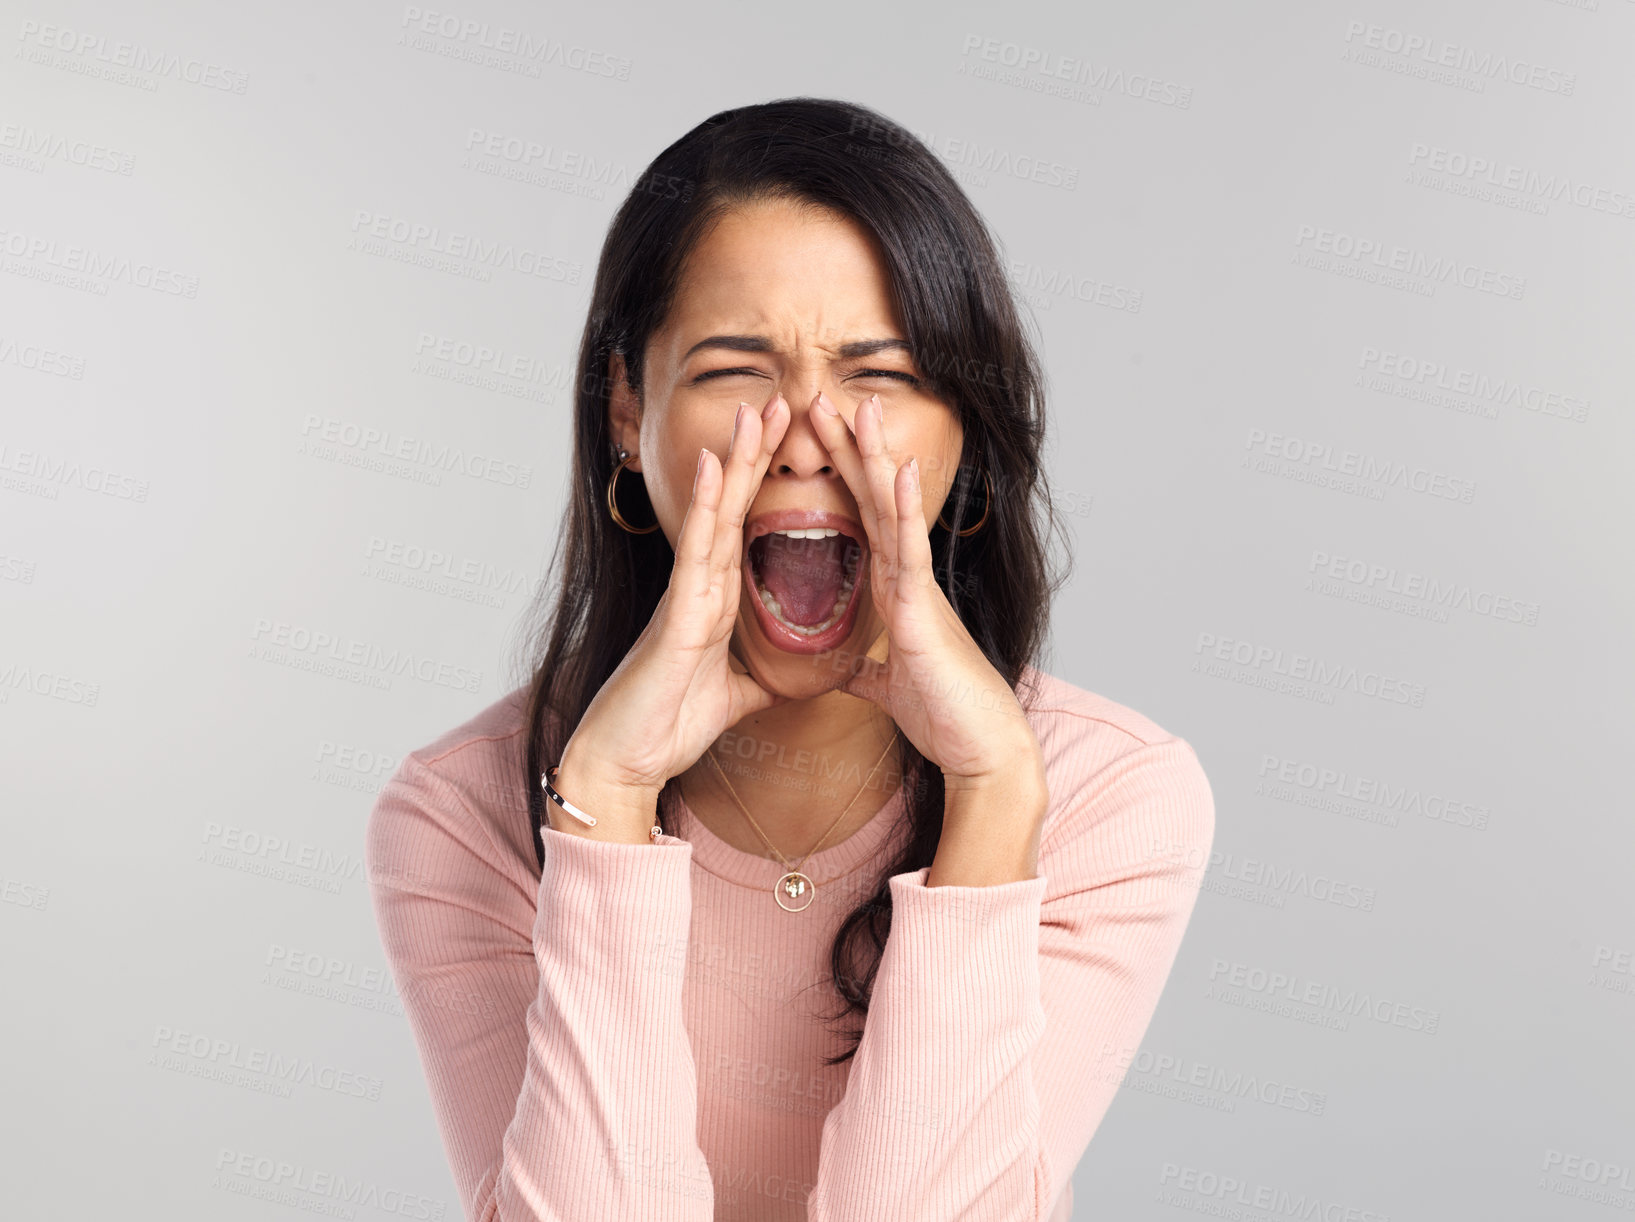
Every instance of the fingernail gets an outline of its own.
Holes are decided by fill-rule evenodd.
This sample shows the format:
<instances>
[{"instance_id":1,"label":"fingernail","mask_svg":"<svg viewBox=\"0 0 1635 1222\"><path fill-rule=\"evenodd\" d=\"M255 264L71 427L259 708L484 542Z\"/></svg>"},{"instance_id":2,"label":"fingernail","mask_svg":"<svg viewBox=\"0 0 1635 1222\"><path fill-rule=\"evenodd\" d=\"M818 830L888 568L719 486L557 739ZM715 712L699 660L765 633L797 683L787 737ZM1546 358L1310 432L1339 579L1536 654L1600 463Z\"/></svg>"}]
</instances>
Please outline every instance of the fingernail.
<instances>
[{"instance_id":1,"label":"fingernail","mask_svg":"<svg viewBox=\"0 0 1635 1222\"><path fill-rule=\"evenodd\" d=\"M704 459L707 452L707 447L701 447L698 458L698 462L695 474L694 490L696 491L698 480L701 475L704 464Z\"/></svg>"},{"instance_id":2,"label":"fingernail","mask_svg":"<svg viewBox=\"0 0 1635 1222\"><path fill-rule=\"evenodd\" d=\"M817 400L819 406L821 410L830 415L838 415L837 410L824 393L820 391Z\"/></svg>"},{"instance_id":3,"label":"fingernail","mask_svg":"<svg viewBox=\"0 0 1635 1222\"><path fill-rule=\"evenodd\" d=\"M870 399L874 406L874 410L877 418L883 421L883 405L877 393L870 395Z\"/></svg>"},{"instance_id":4,"label":"fingernail","mask_svg":"<svg viewBox=\"0 0 1635 1222\"><path fill-rule=\"evenodd\" d=\"M743 419L745 410L751 405L741 401L736 412L731 438L729 440L729 454L735 442L736 436Z\"/></svg>"},{"instance_id":5,"label":"fingernail","mask_svg":"<svg viewBox=\"0 0 1635 1222\"><path fill-rule=\"evenodd\" d=\"M764 421L769 421L781 397L777 391L772 396L761 411L761 416Z\"/></svg>"},{"instance_id":6,"label":"fingernail","mask_svg":"<svg viewBox=\"0 0 1635 1222\"><path fill-rule=\"evenodd\" d=\"M912 487L916 491L920 491L920 474L916 457L910 458L909 467Z\"/></svg>"}]
</instances>

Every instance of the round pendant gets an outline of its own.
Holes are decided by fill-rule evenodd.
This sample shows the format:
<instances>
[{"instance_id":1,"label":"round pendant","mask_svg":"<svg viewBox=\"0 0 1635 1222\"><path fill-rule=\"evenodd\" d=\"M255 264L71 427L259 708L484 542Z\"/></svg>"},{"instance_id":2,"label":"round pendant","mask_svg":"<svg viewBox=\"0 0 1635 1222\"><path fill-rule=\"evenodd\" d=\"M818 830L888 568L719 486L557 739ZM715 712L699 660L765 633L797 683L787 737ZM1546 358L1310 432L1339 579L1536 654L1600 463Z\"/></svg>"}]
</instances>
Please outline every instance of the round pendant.
<instances>
[{"instance_id":1,"label":"round pendant","mask_svg":"<svg viewBox=\"0 0 1635 1222\"><path fill-rule=\"evenodd\" d=\"M779 905L787 911L795 912L803 910L811 904L815 898L815 886L810 878L797 871L791 871L780 878L775 886L774 895ZM792 902L785 903L786 896Z\"/></svg>"}]
</instances>

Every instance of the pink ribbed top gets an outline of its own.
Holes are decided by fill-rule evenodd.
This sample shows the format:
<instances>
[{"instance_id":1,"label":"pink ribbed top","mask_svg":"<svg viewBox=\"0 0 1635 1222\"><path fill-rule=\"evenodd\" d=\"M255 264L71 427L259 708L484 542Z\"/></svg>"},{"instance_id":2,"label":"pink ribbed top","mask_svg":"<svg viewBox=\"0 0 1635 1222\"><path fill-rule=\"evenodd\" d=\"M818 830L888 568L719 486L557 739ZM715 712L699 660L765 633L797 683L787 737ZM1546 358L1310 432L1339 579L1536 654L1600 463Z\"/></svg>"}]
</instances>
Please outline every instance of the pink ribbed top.
<instances>
[{"instance_id":1,"label":"pink ribbed top","mask_svg":"<svg viewBox=\"0 0 1635 1222\"><path fill-rule=\"evenodd\" d=\"M544 828L545 866L538 870L522 787L526 690L520 688L406 758L379 796L368 821L365 860L380 934L411 1026L467 1220L822 1222L1060 1222L1071 1217L1071 1177L1149 1024L1192 911L1215 829L1212 791L1192 747L1133 710L1029 667L1020 696L1043 751L1051 797L1035 878L992 886L925 886L926 868L890 876L894 916L858 1052L850 1063L825 1068L821 1057L842 1051L828 951L841 920L874 888L902 825L900 788L857 833L809 857L803 870L818 883L816 900L800 914L778 908L771 889L783 866L729 846L681 807L658 845L602 843Z\"/></svg>"}]
</instances>

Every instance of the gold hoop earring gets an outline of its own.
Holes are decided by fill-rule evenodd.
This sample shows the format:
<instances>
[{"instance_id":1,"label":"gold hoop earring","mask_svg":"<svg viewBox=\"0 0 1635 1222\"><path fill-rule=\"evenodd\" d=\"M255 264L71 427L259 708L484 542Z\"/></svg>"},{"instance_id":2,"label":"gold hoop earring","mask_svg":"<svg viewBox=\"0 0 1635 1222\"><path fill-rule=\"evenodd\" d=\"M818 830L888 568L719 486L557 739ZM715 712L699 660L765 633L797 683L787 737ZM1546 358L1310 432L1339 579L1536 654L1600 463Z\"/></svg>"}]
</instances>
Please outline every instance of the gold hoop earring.
<instances>
[{"instance_id":1,"label":"gold hoop earring","mask_svg":"<svg viewBox=\"0 0 1635 1222\"><path fill-rule=\"evenodd\" d=\"M966 537L975 533L982 528L989 514L993 499L992 481L986 468L984 468L983 475L985 486L985 501L984 508L981 518L971 527L961 529L954 533L961 537ZM939 511L936 522L946 530L953 531L952 527L943 520L943 512Z\"/></svg>"},{"instance_id":2,"label":"gold hoop earring","mask_svg":"<svg viewBox=\"0 0 1635 1222\"><path fill-rule=\"evenodd\" d=\"M619 511L616 501L615 490L618 477L634 456L628 455L621 449L619 463L613 470L607 486L606 500L611 517L625 531L639 535L653 532L659 528L659 523L656 518L653 524L644 528L635 527L629 524Z\"/></svg>"}]
</instances>

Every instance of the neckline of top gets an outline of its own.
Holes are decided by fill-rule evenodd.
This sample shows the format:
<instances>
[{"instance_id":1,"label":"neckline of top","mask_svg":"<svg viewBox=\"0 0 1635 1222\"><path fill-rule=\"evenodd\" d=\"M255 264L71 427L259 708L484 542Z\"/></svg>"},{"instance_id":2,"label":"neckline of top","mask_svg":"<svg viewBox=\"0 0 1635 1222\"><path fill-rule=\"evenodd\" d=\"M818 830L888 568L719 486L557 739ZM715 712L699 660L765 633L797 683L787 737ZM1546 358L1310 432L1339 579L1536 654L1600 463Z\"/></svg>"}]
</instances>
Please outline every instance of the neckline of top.
<instances>
[{"instance_id":1,"label":"neckline of top","mask_svg":"<svg viewBox=\"0 0 1635 1222\"><path fill-rule=\"evenodd\" d=\"M673 834L693 844L693 862L710 873L741 886L771 891L787 868L773 856L748 853L731 845L710 830L687 804L678 787L672 809ZM864 861L881 850L889 834L899 826L905 809L903 786L898 786L867 823L841 841L818 850L803 861L798 854L784 854L814 882L821 897L826 882L846 878Z\"/></svg>"}]
</instances>

